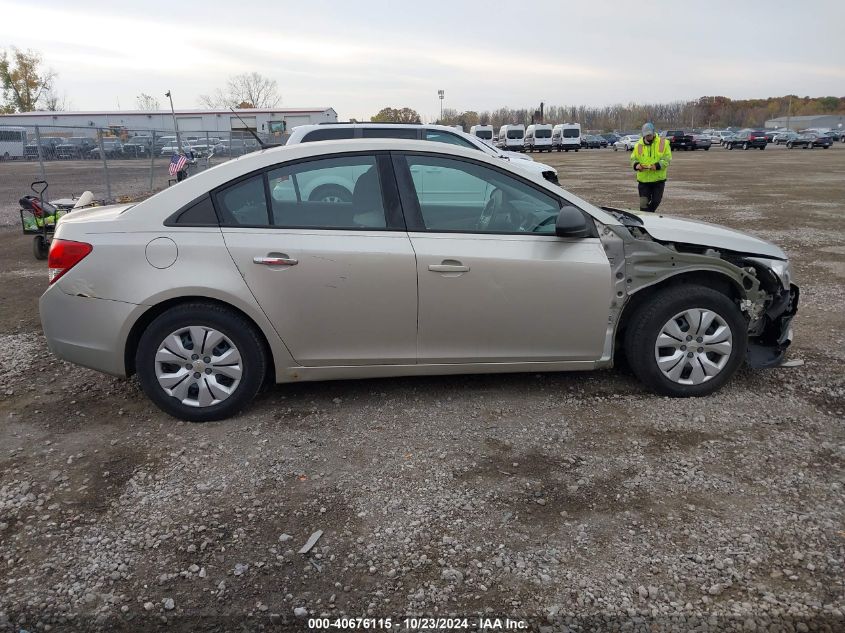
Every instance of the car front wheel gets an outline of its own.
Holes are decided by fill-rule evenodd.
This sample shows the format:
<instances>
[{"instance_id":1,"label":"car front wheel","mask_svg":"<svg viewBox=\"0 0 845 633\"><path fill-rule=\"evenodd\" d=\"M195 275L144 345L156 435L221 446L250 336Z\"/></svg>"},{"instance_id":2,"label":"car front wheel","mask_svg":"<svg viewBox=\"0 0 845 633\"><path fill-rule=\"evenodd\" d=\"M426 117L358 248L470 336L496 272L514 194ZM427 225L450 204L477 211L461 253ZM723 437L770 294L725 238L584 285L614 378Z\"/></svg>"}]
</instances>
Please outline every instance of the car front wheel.
<instances>
[{"instance_id":1,"label":"car front wheel","mask_svg":"<svg viewBox=\"0 0 845 633\"><path fill-rule=\"evenodd\" d=\"M233 415L250 403L264 381L268 360L260 336L252 323L237 313L219 305L207 303L190 303L171 308L154 319L141 336L135 357L136 369L142 389L159 408L176 418L196 422L224 419Z\"/></svg>"},{"instance_id":2,"label":"car front wheel","mask_svg":"<svg viewBox=\"0 0 845 633\"><path fill-rule=\"evenodd\" d=\"M676 397L704 396L717 391L734 375L745 357L747 341L746 322L740 310L728 296L707 287L692 285L682 285L665 290L657 297L641 306L632 317L625 338L625 353L633 372L649 388L659 394Z\"/></svg>"}]
</instances>

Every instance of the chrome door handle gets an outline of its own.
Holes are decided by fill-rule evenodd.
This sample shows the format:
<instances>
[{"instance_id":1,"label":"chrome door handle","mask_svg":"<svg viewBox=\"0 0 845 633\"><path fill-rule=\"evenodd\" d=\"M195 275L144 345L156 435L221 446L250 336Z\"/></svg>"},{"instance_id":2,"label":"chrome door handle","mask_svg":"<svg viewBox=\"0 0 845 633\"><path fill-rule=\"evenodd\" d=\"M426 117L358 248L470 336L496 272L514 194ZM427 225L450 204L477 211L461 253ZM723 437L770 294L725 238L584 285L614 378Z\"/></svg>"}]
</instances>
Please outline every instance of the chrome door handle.
<instances>
[{"instance_id":1,"label":"chrome door handle","mask_svg":"<svg viewBox=\"0 0 845 633\"><path fill-rule=\"evenodd\" d=\"M263 257L257 256L253 258L253 263L270 266L293 266L298 264L298 260L294 258L290 258L282 256L271 256Z\"/></svg>"},{"instance_id":2,"label":"chrome door handle","mask_svg":"<svg viewBox=\"0 0 845 633\"><path fill-rule=\"evenodd\" d=\"M459 262L452 260L445 260L452 263L444 263L437 265L429 265L427 270L434 272L447 273L466 272L470 272L470 267L466 266Z\"/></svg>"}]
</instances>

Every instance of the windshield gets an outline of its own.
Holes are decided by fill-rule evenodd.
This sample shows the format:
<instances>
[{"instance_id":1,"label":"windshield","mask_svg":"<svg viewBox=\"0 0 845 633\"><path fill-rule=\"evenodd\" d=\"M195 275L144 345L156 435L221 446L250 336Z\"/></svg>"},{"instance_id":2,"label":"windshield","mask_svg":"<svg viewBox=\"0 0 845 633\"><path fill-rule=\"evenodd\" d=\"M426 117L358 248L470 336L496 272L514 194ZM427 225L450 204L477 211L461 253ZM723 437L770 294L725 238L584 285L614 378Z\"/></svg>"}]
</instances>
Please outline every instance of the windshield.
<instances>
[{"instance_id":1,"label":"windshield","mask_svg":"<svg viewBox=\"0 0 845 633\"><path fill-rule=\"evenodd\" d=\"M524 134L523 130L516 129L514 130L508 130L507 133L507 138L512 139L518 139L523 138Z\"/></svg>"},{"instance_id":2,"label":"windshield","mask_svg":"<svg viewBox=\"0 0 845 633\"><path fill-rule=\"evenodd\" d=\"M571 128L567 129L564 129L563 134L563 138L576 138L580 137L580 131L576 128Z\"/></svg>"},{"instance_id":3,"label":"windshield","mask_svg":"<svg viewBox=\"0 0 845 633\"><path fill-rule=\"evenodd\" d=\"M550 129L537 129L535 133L536 138L551 138L552 132Z\"/></svg>"}]
</instances>

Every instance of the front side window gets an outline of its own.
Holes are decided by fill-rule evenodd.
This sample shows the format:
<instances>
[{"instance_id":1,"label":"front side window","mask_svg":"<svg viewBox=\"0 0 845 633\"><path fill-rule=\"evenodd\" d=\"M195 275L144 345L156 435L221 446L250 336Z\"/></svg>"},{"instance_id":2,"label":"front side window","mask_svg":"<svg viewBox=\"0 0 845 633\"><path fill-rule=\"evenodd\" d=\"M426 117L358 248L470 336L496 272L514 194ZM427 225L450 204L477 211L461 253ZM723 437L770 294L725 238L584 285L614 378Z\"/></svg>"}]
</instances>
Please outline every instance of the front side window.
<instances>
[{"instance_id":1,"label":"front side window","mask_svg":"<svg viewBox=\"0 0 845 633\"><path fill-rule=\"evenodd\" d=\"M427 129L425 132L425 140L438 142L442 142L472 149L477 149L475 145L465 139L458 136L458 135L443 131Z\"/></svg>"},{"instance_id":2,"label":"front side window","mask_svg":"<svg viewBox=\"0 0 845 633\"><path fill-rule=\"evenodd\" d=\"M406 156L407 164L410 171L425 230L443 232L555 234L555 221L561 208L558 200L504 173L483 165L443 157L421 156Z\"/></svg>"},{"instance_id":3,"label":"front side window","mask_svg":"<svg viewBox=\"0 0 845 633\"><path fill-rule=\"evenodd\" d=\"M383 229L387 227L377 162L375 156L363 155L320 159L278 168L268 172L269 188L271 199L272 223L275 227L292 228L357 229Z\"/></svg>"}]
</instances>

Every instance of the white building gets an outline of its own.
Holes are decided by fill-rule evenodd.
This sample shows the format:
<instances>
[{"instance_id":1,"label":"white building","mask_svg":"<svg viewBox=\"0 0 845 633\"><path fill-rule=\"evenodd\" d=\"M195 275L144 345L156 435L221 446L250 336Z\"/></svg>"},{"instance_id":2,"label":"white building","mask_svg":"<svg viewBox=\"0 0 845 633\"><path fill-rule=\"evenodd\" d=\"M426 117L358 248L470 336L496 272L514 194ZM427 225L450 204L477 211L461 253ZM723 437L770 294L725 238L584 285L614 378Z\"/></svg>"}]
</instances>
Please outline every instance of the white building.
<instances>
[{"instance_id":1,"label":"white building","mask_svg":"<svg viewBox=\"0 0 845 633\"><path fill-rule=\"evenodd\" d=\"M845 113L840 113L836 114L792 116L790 117L784 116L765 121L765 127L769 129L788 128L795 130L801 130L809 128L841 130L845 129Z\"/></svg>"},{"instance_id":2,"label":"white building","mask_svg":"<svg viewBox=\"0 0 845 633\"><path fill-rule=\"evenodd\" d=\"M243 131L247 128L264 134L289 132L294 126L337 121L337 112L329 106L308 108L242 109L235 110L240 119L231 110L176 110L175 116L180 132L220 132ZM174 115L169 111L83 111L79 112L34 112L0 115L0 126L34 126L76 128L122 128L132 131L152 130L174 132Z\"/></svg>"}]
</instances>

